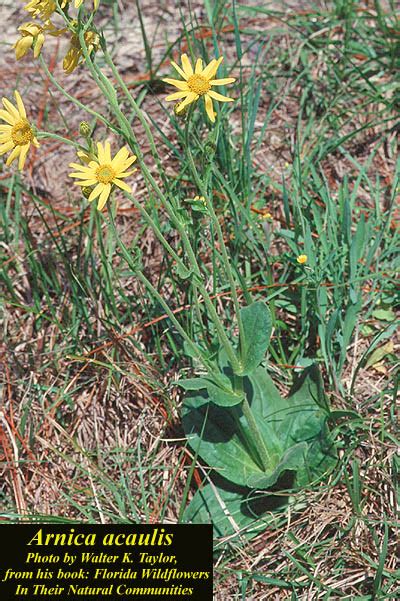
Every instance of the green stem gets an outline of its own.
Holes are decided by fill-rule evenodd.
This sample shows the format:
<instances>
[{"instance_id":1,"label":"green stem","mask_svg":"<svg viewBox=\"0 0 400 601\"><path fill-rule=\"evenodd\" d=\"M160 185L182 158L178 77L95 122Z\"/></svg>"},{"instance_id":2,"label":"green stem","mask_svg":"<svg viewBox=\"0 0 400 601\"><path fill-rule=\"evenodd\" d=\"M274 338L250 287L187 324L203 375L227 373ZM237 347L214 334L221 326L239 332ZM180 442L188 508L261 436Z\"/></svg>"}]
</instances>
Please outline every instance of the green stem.
<instances>
[{"instance_id":1,"label":"green stem","mask_svg":"<svg viewBox=\"0 0 400 601\"><path fill-rule=\"evenodd\" d=\"M54 133L43 131L38 131L36 137L39 139L47 139L45 138L57 140L69 145L76 147L74 148L82 149L81 145L69 139Z\"/></svg>"},{"instance_id":2,"label":"green stem","mask_svg":"<svg viewBox=\"0 0 400 601\"><path fill-rule=\"evenodd\" d=\"M200 192L204 196L213 226L216 231L221 250L221 255L225 271L228 277L238 325L239 331L239 340L241 351L241 356L244 356L244 344L245 342L244 329L240 313L240 306L236 289L236 285L232 273L222 230L218 219L215 213L213 205L208 196L208 191L197 171L193 156L190 147L189 139L190 119L192 111L189 111L185 131L185 147L192 173ZM240 361L235 360L236 368L234 368L235 373L240 373L242 367Z\"/></svg>"},{"instance_id":3,"label":"green stem","mask_svg":"<svg viewBox=\"0 0 400 601\"><path fill-rule=\"evenodd\" d=\"M240 371L240 365L232 346L226 334L222 323L215 309L205 285L203 284L201 271L195 254L186 231L185 226L175 214L166 198L151 174L144 162L140 161L141 169L146 178L154 189L179 233L186 251L189 262L194 273L197 277L197 284L215 327L220 340L224 348L235 371ZM133 100L132 105L141 122L145 122L140 109ZM119 118L125 122L125 127L130 127L126 118L120 111L119 107L115 107L118 113ZM144 128L151 142L152 136L151 131L145 123ZM92 64L95 69L98 67ZM140 154L139 148L138 153Z\"/></svg>"},{"instance_id":4,"label":"green stem","mask_svg":"<svg viewBox=\"0 0 400 601\"><path fill-rule=\"evenodd\" d=\"M113 131L120 135L120 131L113 126L111 122L106 119L100 114L85 105L78 100L67 92L57 81L49 70L41 54L39 57L40 63L51 83L67 98L73 103L80 108L86 112L96 117L100 121Z\"/></svg>"},{"instance_id":5,"label":"green stem","mask_svg":"<svg viewBox=\"0 0 400 601\"><path fill-rule=\"evenodd\" d=\"M202 352L187 334L178 321L166 302L160 294L142 272L136 269L136 274L138 278L145 286L151 293L154 298L158 301L165 311L177 330L196 356L204 366L208 368L209 366Z\"/></svg>"},{"instance_id":6,"label":"green stem","mask_svg":"<svg viewBox=\"0 0 400 601\"><path fill-rule=\"evenodd\" d=\"M241 407L244 415L246 419L252 435L254 441L255 441L257 450L261 460L264 471L268 471L270 464L270 457L263 438L257 424L246 397L245 397L242 403Z\"/></svg>"},{"instance_id":7,"label":"green stem","mask_svg":"<svg viewBox=\"0 0 400 601\"><path fill-rule=\"evenodd\" d=\"M132 96L124 81L118 71L109 53L105 48L103 51L106 62L110 67L115 78L119 84L144 129L150 144L152 155L156 162L157 166L161 173L164 171L150 127L140 108Z\"/></svg>"},{"instance_id":8,"label":"green stem","mask_svg":"<svg viewBox=\"0 0 400 601\"><path fill-rule=\"evenodd\" d=\"M184 225L174 211L144 162L141 159L140 147L139 146L128 121L121 111L117 102L115 92L109 94L107 89L113 89L111 84L106 77L98 67L91 59L88 53L84 38L84 33L82 29L79 36L86 62L96 82L108 99L121 126L126 135L127 139L133 142L132 148L138 155L138 159L143 175L156 193L166 210L168 215L175 226L180 235L190 263L192 270L197 278L197 283L211 317L213 321L220 340L226 351L233 368L235 372L240 371L241 366L237 359L236 355L223 327L222 323L217 313L206 288L202 281L202 274ZM140 109L132 99L131 103L135 111L144 127L151 143L152 137L151 132L141 113ZM118 73L119 83L121 79ZM176 253L171 256L177 257ZM126 90L130 96L129 92L125 86Z\"/></svg>"}]
</instances>

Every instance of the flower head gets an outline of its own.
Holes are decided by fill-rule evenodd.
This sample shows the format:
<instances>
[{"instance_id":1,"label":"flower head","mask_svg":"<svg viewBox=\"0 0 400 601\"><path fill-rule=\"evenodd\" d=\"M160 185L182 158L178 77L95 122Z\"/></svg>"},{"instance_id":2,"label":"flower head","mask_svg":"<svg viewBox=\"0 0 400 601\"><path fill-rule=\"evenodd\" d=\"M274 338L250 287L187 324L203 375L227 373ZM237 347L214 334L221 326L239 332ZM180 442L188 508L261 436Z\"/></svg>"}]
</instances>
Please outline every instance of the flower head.
<instances>
[{"instance_id":1,"label":"flower head","mask_svg":"<svg viewBox=\"0 0 400 601\"><path fill-rule=\"evenodd\" d=\"M297 260L297 263L302 264L303 264L307 263L308 259L308 256L306 254L302 254L298 256L296 260Z\"/></svg>"},{"instance_id":2,"label":"flower head","mask_svg":"<svg viewBox=\"0 0 400 601\"><path fill-rule=\"evenodd\" d=\"M234 82L235 78L214 79L219 66L224 58L214 59L204 68L202 59L198 57L194 70L187 55L181 55L182 68L172 61L171 64L183 78L183 81L169 78L162 79L180 90L166 97L167 101L183 99L175 110L178 114L185 110L188 105L196 101L202 96L204 96L205 109L210 120L215 123L215 113L213 107L213 100L224 102L233 102L234 99L224 96L212 89L212 86L226 85Z\"/></svg>"},{"instance_id":3,"label":"flower head","mask_svg":"<svg viewBox=\"0 0 400 601\"><path fill-rule=\"evenodd\" d=\"M34 58L38 58L45 40L45 34L49 33L50 35L57 36L67 31L64 29L57 30L53 24L49 20L42 24L34 22L29 22L25 23L18 28L21 35L21 37L14 45L17 60L25 56L32 47L34 54Z\"/></svg>"},{"instance_id":4,"label":"flower head","mask_svg":"<svg viewBox=\"0 0 400 601\"><path fill-rule=\"evenodd\" d=\"M31 0L25 5L24 9L34 16L46 20L57 10L57 3L53 0ZM69 5L72 0L59 0L60 7L63 9L68 5ZM85 0L74 0L74 4L75 8L79 8ZM100 0L93 0L94 9L97 10Z\"/></svg>"},{"instance_id":5,"label":"flower head","mask_svg":"<svg viewBox=\"0 0 400 601\"><path fill-rule=\"evenodd\" d=\"M41 20L47 21L53 14L56 11L57 7L55 0L30 0L24 7L25 10L30 13L33 17L43 19ZM59 4L64 7L69 0L65 0Z\"/></svg>"},{"instance_id":6,"label":"flower head","mask_svg":"<svg viewBox=\"0 0 400 601\"><path fill-rule=\"evenodd\" d=\"M19 92L15 91L16 107L6 98L2 98L4 109L0 109L0 119L6 122L6 124L0 124L0 155L12 150L5 164L10 165L14 160L18 158L18 167L21 171L24 166L27 154L29 150L31 143L38 148L39 144L34 133L33 127L27 119L25 108Z\"/></svg>"},{"instance_id":7,"label":"flower head","mask_svg":"<svg viewBox=\"0 0 400 601\"><path fill-rule=\"evenodd\" d=\"M81 165L71 162L70 167L76 170L68 175L79 180L76 184L85 188L91 186L95 186L88 197L89 203L99 197L97 208L102 211L110 195L113 185L131 193L131 188L121 179L130 176L136 169L130 171L126 171L137 159L136 155L131 155L126 147L121 148L112 160L111 155L110 142L101 143L97 142L97 157L89 162L85 165Z\"/></svg>"},{"instance_id":8,"label":"flower head","mask_svg":"<svg viewBox=\"0 0 400 601\"><path fill-rule=\"evenodd\" d=\"M73 33L70 42L70 46L63 61L63 67L67 74L71 74L80 63L83 57L83 53L78 34ZM89 30L85 32L84 37L88 53L90 54L98 49L99 45L99 35L93 31Z\"/></svg>"}]
</instances>

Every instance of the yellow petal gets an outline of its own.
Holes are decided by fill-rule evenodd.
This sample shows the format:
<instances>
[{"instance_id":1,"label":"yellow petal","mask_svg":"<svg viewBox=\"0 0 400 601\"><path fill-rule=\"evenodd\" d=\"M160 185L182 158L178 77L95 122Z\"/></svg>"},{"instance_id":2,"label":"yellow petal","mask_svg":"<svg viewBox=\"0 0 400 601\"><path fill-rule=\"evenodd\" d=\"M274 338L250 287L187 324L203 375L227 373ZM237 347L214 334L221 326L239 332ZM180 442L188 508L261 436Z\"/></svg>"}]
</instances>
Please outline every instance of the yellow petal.
<instances>
[{"instance_id":1,"label":"yellow petal","mask_svg":"<svg viewBox=\"0 0 400 601\"><path fill-rule=\"evenodd\" d=\"M94 185L98 183L98 180L96 179L89 179L85 180L82 180L74 183L81 186L90 186Z\"/></svg>"},{"instance_id":2,"label":"yellow petal","mask_svg":"<svg viewBox=\"0 0 400 601\"><path fill-rule=\"evenodd\" d=\"M17 145L7 159L6 164L7 166L11 165L11 164L15 159L19 157L21 150L22 147Z\"/></svg>"},{"instance_id":3,"label":"yellow petal","mask_svg":"<svg viewBox=\"0 0 400 601\"><path fill-rule=\"evenodd\" d=\"M113 182L116 185L120 188L124 190L129 193L132 193L131 187L129 185L122 181L118 179L114 179Z\"/></svg>"},{"instance_id":4,"label":"yellow petal","mask_svg":"<svg viewBox=\"0 0 400 601\"><path fill-rule=\"evenodd\" d=\"M83 165L75 163L70 163L69 166L70 167L74 169L76 169L83 172L89 173L93 172L93 168L88 167L87 165Z\"/></svg>"},{"instance_id":5,"label":"yellow petal","mask_svg":"<svg viewBox=\"0 0 400 601\"><path fill-rule=\"evenodd\" d=\"M25 37L29 36L33 38L34 37L41 31L41 27L38 26L34 23L30 23L28 22L18 27L18 31L19 31L25 35Z\"/></svg>"},{"instance_id":6,"label":"yellow petal","mask_svg":"<svg viewBox=\"0 0 400 601\"><path fill-rule=\"evenodd\" d=\"M11 125L6 125L0 124L0 132L7 132L11 133L11 129L12 129Z\"/></svg>"},{"instance_id":7,"label":"yellow petal","mask_svg":"<svg viewBox=\"0 0 400 601\"><path fill-rule=\"evenodd\" d=\"M195 101L199 98L199 95L193 92L190 92L185 99L179 105L177 109L178 112L181 112L186 106Z\"/></svg>"},{"instance_id":8,"label":"yellow petal","mask_svg":"<svg viewBox=\"0 0 400 601\"><path fill-rule=\"evenodd\" d=\"M78 179L91 179L90 175L91 176L93 176L93 174L92 172L88 173L89 172L84 173L80 172L74 172L69 174L70 177L74 177Z\"/></svg>"},{"instance_id":9,"label":"yellow petal","mask_svg":"<svg viewBox=\"0 0 400 601\"><path fill-rule=\"evenodd\" d=\"M22 170L24 167L27 154L29 150L30 144L30 143L27 144L21 147L21 151L19 157L19 161L18 166L19 170Z\"/></svg>"},{"instance_id":10,"label":"yellow petal","mask_svg":"<svg viewBox=\"0 0 400 601\"><path fill-rule=\"evenodd\" d=\"M0 145L0 155L2 155L10 150L14 148L14 143L11 139L10 141L2 145Z\"/></svg>"},{"instance_id":11,"label":"yellow petal","mask_svg":"<svg viewBox=\"0 0 400 601\"><path fill-rule=\"evenodd\" d=\"M236 81L236 78L230 77L229 78L225 78L212 80L210 82L211 85L226 85L232 83Z\"/></svg>"},{"instance_id":12,"label":"yellow petal","mask_svg":"<svg viewBox=\"0 0 400 601\"><path fill-rule=\"evenodd\" d=\"M188 78L188 77L185 73L181 68L179 65L178 65L173 61L171 61L171 64L186 81Z\"/></svg>"},{"instance_id":13,"label":"yellow petal","mask_svg":"<svg viewBox=\"0 0 400 601\"><path fill-rule=\"evenodd\" d=\"M14 93L17 104L18 110L22 118L26 118L26 113L24 105L21 97L18 91L16 89L15 93Z\"/></svg>"},{"instance_id":14,"label":"yellow petal","mask_svg":"<svg viewBox=\"0 0 400 601\"><path fill-rule=\"evenodd\" d=\"M202 72L203 68L203 62L201 58L198 58L196 62L195 68L195 72L196 74L200 74Z\"/></svg>"},{"instance_id":15,"label":"yellow petal","mask_svg":"<svg viewBox=\"0 0 400 601\"><path fill-rule=\"evenodd\" d=\"M97 198L101 193L104 187L104 184L100 183L98 183L91 193L88 199L89 202L91 202Z\"/></svg>"},{"instance_id":16,"label":"yellow petal","mask_svg":"<svg viewBox=\"0 0 400 601\"><path fill-rule=\"evenodd\" d=\"M125 171L123 172L118 173L117 178L127 177L131 175L137 171L137 169L133 169L133 170L126 172Z\"/></svg>"},{"instance_id":17,"label":"yellow petal","mask_svg":"<svg viewBox=\"0 0 400 601\"><path fill-rule=\"evenodd\" d=\"M33 37L29 36L25 36L17 41L14 46L15 50L16 59L19 60L25 56L31 47L33 42Z\"/></svg>"},{"instance_id":18,"label":"yellow petal","mask_svg":"<svg viewBox=\"0 0 400 601\"><path fill-rule=\"evenodd\" d=\"M193 69L188 57L185 53L181 57L182 66L185 73L187 77L190 77L192 74L193 76Z\"/></svg>"},{"instance_id":19,"label":"yellow petal","mask_svg":"<svg viewBox=\"0 0 400 601\"><path fill-rule=\"evenodd\" d=\"M137 156L136 155L132 155L124 161L124 163L123 168L125 169L131 165L137 160Z\"/></svg>"},{"instance_id":20,"label":"yellow petal","mask_svg":"<svg viewBox=\"0 0 400 601\"><path fill-rule=\"evenodd\" d=\"M103 189L100 195L97 207L97 209L101 211L104 207L109 197L111 190L111 184L106 184Z\"/></svg>"},{"instance_id":21,"label":"yellow petal","mask_svg":"<svg viewBox=\"0 0 400 601\"><path fill-rule=\"evenodd\" d=\"M2 109L0 109L0 118L2 119L11 125L14 125L19 119L18 120L16 119L6 111Z\"/></svg>"},{"instance_id":22,"label":"yellow petal","mask_svg":"<svg viewBox=\"0 0 400 601\"><path fill-rule=\"evenodd\" d=\"M189 91L188 85L187 85L186 81L183 81L170 78L165 78L164 77L163 82L165 82L176 87L181 90L187 90Z\"/></svg>"},{"instance_id":23,"label":"yellow petal","mask_svg":"<svg viewBox=\"0 0 400 601\"><path fill-rule=\"evenodd\" d=\"M123 164L124 160L126 160L129 155L129 151L126 147L122 147L117 153L111 162L112 168L116 169L121 165Z\"/></svg>"},{"instance_id":24,"label":"yellow petal","mask_svg":"<svg viewBox=\"0 0 400 601\"><path fill-rule=\"evenodd\" d=\"M112 162L111 155L111 146L109 141L106 141L104 145L104 151L105 155L106 163L109 164Z\"/></svg>"},{"instance_id":25,"label":"yellow petal","mask_svg":"<svg viewBox=\"0 0 400 601\"><path fill-rule=\"evenodd\" d=\"M220 57L218 60L214 59L208 64L202 73L202 75L208 79L212 79L216 73L217 70L219 66L223 60L223 57Z\"/></svg>"},{"instance_id":26,"label":"yellow petal","mask_svg":"<svg viewBox=\"0 0 400 601\"><path fill-rule=\"evenodd\" d=\"M5 108L16 120L19 120L21 117L17 109L7 98L3 98L2 101Z\"/></svg>"},{"instance_id":27,"label":"yellow petal","mask_svg":"<svg viewBox=\"0 0 400 601\"><path fill-rule=\"evenodd\" d=\"M180 99L185 97L191 92L188 90L186 91L182 91L176 92L167 96L165 99L167 101L171 101Z\"/></svg>"},{"instance_id":28,"label":"yellow petal","mask_svg":"<svg viewBox=\"0 0 400 601\"><path fill-rule=\"evenodd\" d=\"M34 47L34 58L36 58L39 56L45 40L45 36L41 33L42 34L39 34L35 42Z\"/></svg>"},{"instance_id":29,"label":"yellow petal","mask_svg":"<svg viewBox=\"0 0 400 601\"><path fill-rule=\"evenodd\" d=\"M75 182L75 183L80 185L81 186L93 186L97 184L99 184L98 183L97 179L93 179L86 179L82 180L79 182Z\"/></svg>"},{"instance_id":30,"label":"yellow petal","mask_svg":"<svg viewBox=\"0 0 400 601\"><path fill-rule=\"evenodd\" d=\"M215 114L213 108L212 100L208 94L205 94L204 97L206 111L209 118L213 124L215 121Z\"/></svg>"},{"instance_id":31,"label":"yellow petal","mask_svg":"<svg viewBox=\"0 0 400 601\"><path fill-rule=\"evenodd\" d=\"M221 102L232 102L235 100L232 98L230 98L220 94L221 93L216 92L212 90L209 90L208 95L212 98Z\"/></svg>"},{"instance_id":32,"label":"yellow petal","mask_svg":"<svg viewBox=\"0 0 400 601\"><path fill-rule=\"evenodd\" d=\"M105 153L103 145L101 142L97 142L98 159L100 164L105 164L106 162Z\"/></svg>"}]
</instances>

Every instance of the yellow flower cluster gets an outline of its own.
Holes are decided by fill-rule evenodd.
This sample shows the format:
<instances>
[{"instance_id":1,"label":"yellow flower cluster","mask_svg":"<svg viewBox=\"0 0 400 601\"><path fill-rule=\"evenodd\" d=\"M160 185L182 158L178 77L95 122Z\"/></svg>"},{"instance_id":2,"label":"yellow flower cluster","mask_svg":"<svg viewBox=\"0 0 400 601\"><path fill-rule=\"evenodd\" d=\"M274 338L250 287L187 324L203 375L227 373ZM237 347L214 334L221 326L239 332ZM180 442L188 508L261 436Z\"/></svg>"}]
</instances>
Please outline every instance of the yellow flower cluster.
<instances>
[{"instance_id":1,"label":"yellow flower cluster","mask_svg":"<svg viewBox=\"0 0 400 601\"><path fill-rule=\"evenodd\" d=\"M71 73L78 65L82 61L83 53L76 29L77 21L70 20L69 27L58 28L52 23L51 19L57 13L58 7L55 0L30 0L24 7L31 17L39 20L26 22L18 28L21 37L14 46L17 60L22 59L32 48L35 59L39 56L45 41L46 35L59 36L68 33L70 34L70 45L63 62L64 69L67 73ZM89 54L97 50L99 46L99 35L93 31L88 30L85 34L85 41ZM59 5L66 17L72 0L60 0ZM83 4L84 0L73 0L73 5L78 8ZM94 0L93 3L94 10L97 10L100 0Z\"/></svg>"},{"instance_id":2,"label":"yellow flower cluster","mask_svg":"<svg viewBox=\"0 0 400 601\"><path fill-rule=\"evenodd\" d=\"M98 200L97 207L99 211L103 209L113 189L117 187L129 193L132 189L123 180L135 171L128 168L138 159L125 147L121 148L112 159L110 142L97 142L96 150L90 140L89 150L76 153L83 164L71 163L70 167L75 170L69 176L78 180L76 184L82 187L82 191L89 201ZM179 91L167 97L166 100L181 100L178 106L178 114L204 95L205 110L210 120L214 123L216 114L214 111L212 101L230 102L234 100L212 90L212 86L233 83L235 78L214 79L218 68L223 59L213 59L204 69L202 59L197 59L194 70L186 54L181 56L182 68L172 62L174 67L183 78L183 81L167 78L164 81L177 87ZM5 164L9 165L17 158L19 170L23 169L30 145L39 146L35 133L35 129L27 117L25 108L20 94L15 91L16 107L6 98L2 99L3 107L0 111L0 119L6 123L0 125L0 155L11 151ZM43 45L45 33L58 34L49 19L52 13L54 3L50 0L31 0L25 8L35 17L39 16L48 19L43 24L27 23L19 28L22 37L16 44L17 59L23 57L29 49L33 48L34 56L38 56ZM75 33L72 39L70 48L64 60L64 68L69 74L78 65L82 55L78 37ZM90 126L84 121L79 129L85 138L90 139ZM96 41L89 30L86 42L89 50L95 48ZM197 196L193 199L199 206L206 207L205 197ZM83 0L75 0L76 7L81 4ZM61 6L66 7L69 0L64 0ZM95 0L96 8L99 0Z\"/></svg>"}]
</instances>

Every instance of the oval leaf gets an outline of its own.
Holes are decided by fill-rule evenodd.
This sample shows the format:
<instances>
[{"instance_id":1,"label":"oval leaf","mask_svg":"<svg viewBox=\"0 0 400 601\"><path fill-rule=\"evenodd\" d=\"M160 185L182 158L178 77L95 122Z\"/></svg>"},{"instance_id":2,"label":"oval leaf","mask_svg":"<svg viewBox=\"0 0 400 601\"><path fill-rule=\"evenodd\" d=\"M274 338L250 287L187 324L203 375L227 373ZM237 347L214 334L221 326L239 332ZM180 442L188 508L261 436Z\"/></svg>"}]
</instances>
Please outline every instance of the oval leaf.
<instances>
[{"instance_id":1,"label":"oval leaf","mask_svg":"<svg viewBox=\"0 0 400 601\"><path fill-rule=\"evenodd\" d=\"M241 352L240 361L242 366L239 375L249 375L258 367L265 357L266 351L269 345L272 329L272 322L270 312L266 304L262 301L258 301L240 310L244 332L244 340L240 343Z\"/></svg>"}]
</instances>

